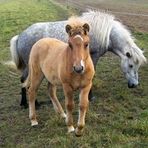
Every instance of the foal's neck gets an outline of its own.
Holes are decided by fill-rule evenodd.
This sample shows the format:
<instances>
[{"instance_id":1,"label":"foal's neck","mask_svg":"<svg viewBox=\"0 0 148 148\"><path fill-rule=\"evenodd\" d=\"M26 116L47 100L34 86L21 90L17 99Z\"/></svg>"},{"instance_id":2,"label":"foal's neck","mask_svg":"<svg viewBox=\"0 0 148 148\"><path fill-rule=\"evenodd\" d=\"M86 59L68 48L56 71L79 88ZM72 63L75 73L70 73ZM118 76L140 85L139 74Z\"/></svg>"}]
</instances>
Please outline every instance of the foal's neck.
<instances>
[{"instance_id":1,"label":"foal's neck","mask_svg":"<svg viewBox=\"0 0 148 148\"><path fill-rule=\"evenodd\" d=\"M65 62L65 66L66 72L70 74L71 73L73 72L72 67L72 59L73 61L72 56L72 52L69 46L68 45L64 53L63 60Z\"/></svg>"}]
</instances>

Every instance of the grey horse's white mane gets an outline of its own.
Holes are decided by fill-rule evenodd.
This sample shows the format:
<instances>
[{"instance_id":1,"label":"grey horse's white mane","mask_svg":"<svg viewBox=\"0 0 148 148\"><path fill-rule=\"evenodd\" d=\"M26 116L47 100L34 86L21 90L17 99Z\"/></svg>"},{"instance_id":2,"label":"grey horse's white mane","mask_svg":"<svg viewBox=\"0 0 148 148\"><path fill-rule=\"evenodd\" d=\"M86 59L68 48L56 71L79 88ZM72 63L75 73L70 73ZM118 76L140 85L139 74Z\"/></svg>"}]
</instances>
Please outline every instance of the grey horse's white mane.
<instances>
[{"instance_id":1,"label":"grey horse's white mane","mask_svg":"<svg viewBox=\"0 0 148 148\"><path fill-rule=\"evenodd\" d=\"M131 34L129 30L121 23L118 21L116 21L114 16L105 12L95 11L89 10L91 11L85 12L82 14L82 18L90 22L88 23L90 24L92 33L94 34L99 43L101 48L105 48L107 49L109 45L109 41L111 31L113 27L118 28L118 30L119 34L124 35L124 39L129 42L126 43L132 48L131 48L125 47L125 51L126 50L132 54L132 57L135 63L136 62L138 61L139 64L146 62L146 59L144 55L143 56L143 51L137 47L137 46L134 42L134 38Z\"/></svg>"},{"instance_id":2,"label":"grey horse's white mane","mask_svg":"<svg viewBox=\"0 0 148 148\"><path fill-rule=\"evenodd\" d=\"M98 39L99 43L101 48L105 48L107 49L109 45L109 38L113 23L114 19L114 16L111 15L103 12L95 11L89 10L91 11L86 12L82 14L82 18L85 18L83 19L88 20L91 27L91 29L90 27L92 33L94 34L96 39Z\"/></svg>"}]
</instances>

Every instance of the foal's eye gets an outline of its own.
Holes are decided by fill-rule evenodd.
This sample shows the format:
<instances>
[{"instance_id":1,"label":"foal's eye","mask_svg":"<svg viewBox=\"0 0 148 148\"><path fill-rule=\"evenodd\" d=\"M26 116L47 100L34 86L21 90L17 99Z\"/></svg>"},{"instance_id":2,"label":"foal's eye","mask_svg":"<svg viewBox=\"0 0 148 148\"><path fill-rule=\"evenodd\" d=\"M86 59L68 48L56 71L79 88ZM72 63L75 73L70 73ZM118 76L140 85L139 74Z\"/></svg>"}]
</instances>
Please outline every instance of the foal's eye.
<instances>
[{"instance_id":1,"label":"foal's eye","mask_svg":"<svg viewBox=\"0 0 148 148\"><path fill-rule=\"evenodd\" d=\"M88 44L83 45L86 47L84 48L88 48Z\"/></svg>"},{"instance_id":2,"label":"foal's eye","mask_svg":"<svg viewBox=\"0 0 148 148\"><path fill-rule=\"evenodd\" d=\"M128 66L131 68L133 68L133 65L131 64Z\"/></svg>"}]
</instances>

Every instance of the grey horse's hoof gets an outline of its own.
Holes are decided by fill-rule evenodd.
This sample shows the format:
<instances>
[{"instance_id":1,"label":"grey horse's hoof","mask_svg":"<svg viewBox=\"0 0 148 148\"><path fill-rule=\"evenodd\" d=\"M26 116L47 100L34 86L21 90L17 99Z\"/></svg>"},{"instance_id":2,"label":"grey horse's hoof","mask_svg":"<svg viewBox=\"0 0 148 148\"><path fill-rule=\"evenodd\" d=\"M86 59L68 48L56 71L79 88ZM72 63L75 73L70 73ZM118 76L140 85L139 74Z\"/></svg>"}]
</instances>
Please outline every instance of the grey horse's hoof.
<instances>
[{"instance_id":1,"label":"grey horse's hoof","mask_svg":"<svg viewBox=\"0 0 148 148\"><path fill-rule=\"evenodd\" d=\"M39 109L41 105L36 99L35 104L36 109Z\"/></svg>"},{"instance_id":2,"label":"grey horse's hoof","mask_svg":"<svg viewBox=\"0 0 148 148\"><path fill-rule=\"evenodd\" d=\"M92 102L96 100L96 97L94 96L88 99L90 100L88 101Z\"/></svg>"},{"instance_id":3,"label":"grey horse's hoof","mask_svg":"<svg viewBox=\"0 0 148 148\"><path fill-rule=\"evenodd\" d=\"M27 109L28 108L28 104L26 103L20 103L20 106L24 107L24 109Z\"/></svg>"},{"instance_id":4,"label":"grey horse's hoof","mask_svg":"<svg viewBox=\"0 0 148 148\"><path fill-rule=\"evenodd\" d=\"M28 107L28 103L21 102L20 105L21 106L25 108L23 109L27 109ZM36 99L35 104L36 109L39 109L40 108L40 104Z\"/></svg>"}]
</instances>

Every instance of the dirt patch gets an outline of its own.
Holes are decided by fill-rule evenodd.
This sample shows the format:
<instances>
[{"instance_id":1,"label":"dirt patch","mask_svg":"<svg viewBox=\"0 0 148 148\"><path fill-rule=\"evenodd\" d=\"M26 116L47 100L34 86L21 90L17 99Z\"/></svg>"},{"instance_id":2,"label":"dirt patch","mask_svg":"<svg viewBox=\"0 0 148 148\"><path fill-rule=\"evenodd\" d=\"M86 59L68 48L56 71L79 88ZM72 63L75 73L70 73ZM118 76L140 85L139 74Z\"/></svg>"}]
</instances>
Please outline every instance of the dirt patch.
<instances>
[{"instance_id":1,"label":"dirt patch","mask_svg":"<svg viewBox=\"0 0 148 148\"><path fill-rule=\"evenodd\" d=\"M144 0L140 1L140 2L136 0L125 1L109 0L105 1L105 2L101 0L94 0L90 2L91 1L85 0L86 1L77 0L73 1L69 0L58 0L56 1L60 3L69 6L71 6L81 11L86 11L87 8L94 9L98 9L102 11L106 11L110 13L115 15L117 19L119 19L122 23L126 25L132 30L143 32L148 32L148 2Z\"/></svg>"}]
</instances>

